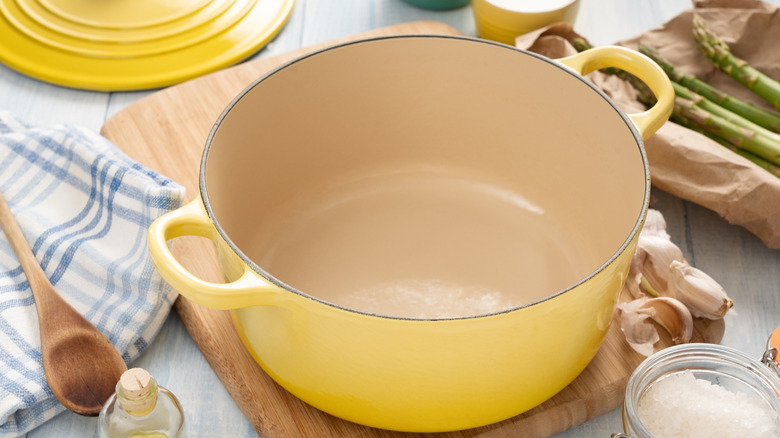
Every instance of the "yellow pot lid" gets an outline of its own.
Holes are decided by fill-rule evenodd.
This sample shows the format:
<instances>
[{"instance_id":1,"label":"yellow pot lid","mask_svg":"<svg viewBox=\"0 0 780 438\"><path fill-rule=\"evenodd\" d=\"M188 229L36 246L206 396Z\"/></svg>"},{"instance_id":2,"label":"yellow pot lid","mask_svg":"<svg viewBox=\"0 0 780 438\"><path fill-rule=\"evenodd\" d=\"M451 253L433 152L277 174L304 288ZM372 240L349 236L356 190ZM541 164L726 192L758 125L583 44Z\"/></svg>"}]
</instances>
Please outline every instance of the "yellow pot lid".
<instances>
[{"instance_id":1,"label":"yellow pot lid","mask_svg":"<svg viewBox=\"0 0 780 438\"><path fill-rule=\"evenodd\" d=\"M295 0L101 0L0 0L0 61L20 72L41 80L69 87L106 91L133 90L167 86L223 68L245 59L268 43L286 22L292 10Z\"/></svg>"}]
</instances>

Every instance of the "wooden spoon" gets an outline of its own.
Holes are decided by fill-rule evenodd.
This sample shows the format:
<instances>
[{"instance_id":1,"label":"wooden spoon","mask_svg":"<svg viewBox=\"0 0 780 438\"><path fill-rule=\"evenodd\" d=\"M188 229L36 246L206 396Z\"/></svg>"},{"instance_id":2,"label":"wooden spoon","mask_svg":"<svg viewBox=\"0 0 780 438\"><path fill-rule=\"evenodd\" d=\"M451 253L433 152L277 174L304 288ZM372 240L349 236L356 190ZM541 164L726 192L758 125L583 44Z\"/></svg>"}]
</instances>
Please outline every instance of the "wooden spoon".
<instances>
[{"instance_id":1,"label":"wooden spoon","mask_svg":"<svg viewBox=\"0 0 780 438\"><path fill-rule=\"evenodd\" d=\"M114 346L100 331L60 297L41 268L3 196L0 193L0 225L19 261L28 280L35 302L39 321L43 364L47 381L56 398L68 409L80 415L91 416L98 415L104 403L115 391L115 387L122 374L127 368L121 356Z\"/></svg>"}]
</instances>

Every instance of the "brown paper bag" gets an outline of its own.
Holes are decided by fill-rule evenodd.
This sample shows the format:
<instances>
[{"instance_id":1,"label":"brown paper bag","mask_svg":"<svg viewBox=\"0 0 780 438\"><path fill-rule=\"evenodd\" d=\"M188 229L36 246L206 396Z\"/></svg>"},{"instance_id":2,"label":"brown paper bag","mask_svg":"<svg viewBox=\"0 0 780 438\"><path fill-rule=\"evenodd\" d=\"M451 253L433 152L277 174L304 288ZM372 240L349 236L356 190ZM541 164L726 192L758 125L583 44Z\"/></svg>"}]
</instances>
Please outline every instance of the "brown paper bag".
<instances>
[{"instance_id":1,"label":"brown paper bag","mask_svg":"<svg viewBox=\"0 0 780 438\"><path fill-rule=\"evenodd\" d=\"M668 121L658 132L645 142L653 185L683 199L699 204L716 212L731 223L743 226L761 239L768 247L780 249L780 179L749 161L702 135ZM724 91L762 107L770 108L765 102L728 76L715 69L699 50L692 35L692 17L695 11L732 49L733 53L769 76L780 80L780 13L776 7L756 0L694 0L694 9L684 12L660 27L616 44L636 49L640 43L653 47L685 73L692 74ZM576 53L567 40L557 36L541 36L547 27L519 37L516 42L517 47L540 53L552 59ZM595 72L588 77L602 89L626 112L635 112L643 108L636 98L634 89L625 80Z\"/></svg>"}]
</instances>

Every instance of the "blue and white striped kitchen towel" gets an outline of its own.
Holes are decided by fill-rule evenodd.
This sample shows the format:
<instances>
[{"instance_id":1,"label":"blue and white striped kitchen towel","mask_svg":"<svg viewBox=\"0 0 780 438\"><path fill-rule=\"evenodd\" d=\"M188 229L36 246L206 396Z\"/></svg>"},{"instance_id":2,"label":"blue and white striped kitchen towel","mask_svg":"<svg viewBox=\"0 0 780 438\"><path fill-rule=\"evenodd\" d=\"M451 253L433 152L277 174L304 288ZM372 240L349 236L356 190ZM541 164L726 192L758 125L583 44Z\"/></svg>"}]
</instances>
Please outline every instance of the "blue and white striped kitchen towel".
<instances>
[{"instance_id":1,"label":"blue and white striped kitchen towel","mask_svg":"<svg viewBox=\"0 0 780 438\"><path fill-rule=\"evenodd\" d=\"M176 295L155 271L147 252L147 229L155 218L180 206L184 195L183 187L133 161L106 139L86 129L65 125L47 128L25 126L7 113L0 112L0 188L51 283L69 303L102 331L121 353L128 364L142 352L166 319ZM4 234L0 238L0 437L20 436L63 411L64 407L56 400L46 382L41 360L37 313L27 280Z\"/></svg>"}]
</instances>

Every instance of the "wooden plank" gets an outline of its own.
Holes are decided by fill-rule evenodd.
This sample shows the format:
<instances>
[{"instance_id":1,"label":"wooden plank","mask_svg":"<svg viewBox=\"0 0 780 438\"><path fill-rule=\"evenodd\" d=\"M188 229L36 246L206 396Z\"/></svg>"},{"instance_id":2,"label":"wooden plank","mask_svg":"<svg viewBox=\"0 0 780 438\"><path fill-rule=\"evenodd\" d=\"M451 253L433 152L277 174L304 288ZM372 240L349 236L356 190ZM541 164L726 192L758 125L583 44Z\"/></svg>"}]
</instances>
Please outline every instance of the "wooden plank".
<instances>
[{"instance_id":1,"label":"wooden plank","mask_svg":"<svg viewBox=\"0 0 780 438\"><path fill-rule=\"evenodd\" d=\"M332 42L253 61L158 92L120 111L104 125L102 133L135 159L185 185L190 199L197 195L198 170L203 145L213 122L234 96L259 76L275 66L314 49L336 43ZM387 437L418 436L368 428L338 419L308 406L275 384L252 359L235 333L229 313L199 306L181 297L175 306L190 334L230 394L262 437L308 436L325 437ZM617 324L613 325L602 348L587 369L568 387L551 399L523 415L492 425L471 430L432 435L440 437L544 437L560 432L618 407L622 401L626 382L631 371L643 358L631 350L624 341ZM185 238L175 240L175 254L186 267L206 280L218 282L221 277L210 242L199 238ZM455 30L441 23L425 21L392 26L338 41L361 37L409 33L457 34ZM723 334L723 323L706 324L697 320L696 339L700 341L717 342Z\"/></svg>"},{"instance_id":2,"label":"wooden plank","mask_svg":"<svg viewBox=\"0 0 780 438\"><path fill-rule=\"evenodd\" d=\"M0 110L11 111L13 116L18 117L22 122L36 126L53 126L63 124L74 124L97 132L104 121L105 110L109 97L107 93L85 91L67 88L31 79L3 65L0 65L0 84L4 84L0 89Z\"/></svg>"}]
</instances>

